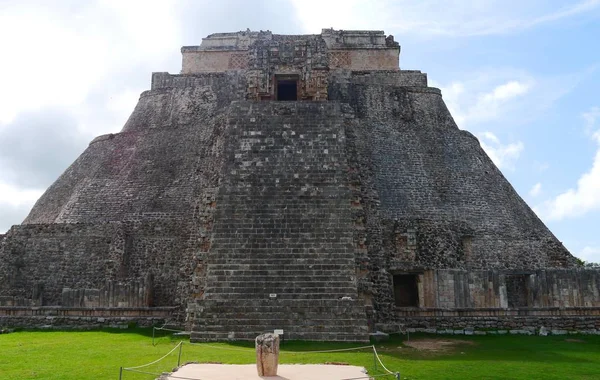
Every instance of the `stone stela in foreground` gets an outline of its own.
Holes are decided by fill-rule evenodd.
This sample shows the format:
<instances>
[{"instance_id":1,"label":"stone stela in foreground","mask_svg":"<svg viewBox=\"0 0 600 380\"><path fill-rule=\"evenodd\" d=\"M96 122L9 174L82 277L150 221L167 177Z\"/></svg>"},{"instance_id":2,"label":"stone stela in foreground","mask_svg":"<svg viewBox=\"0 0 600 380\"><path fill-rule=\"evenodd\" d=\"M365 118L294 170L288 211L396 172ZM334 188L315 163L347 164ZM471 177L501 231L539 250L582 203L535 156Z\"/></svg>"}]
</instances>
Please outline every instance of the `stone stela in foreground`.
<instances>
[{"instance_id":1,"label":"stone stela in foreground","mask_svg":"<svg viewBox=\"0 0 600 380\"><path fill-rule=\"evenodd\" d=\"M105 324L122 316L148 324L167 316L187 325L195 341L234 339L252 340L261 333L284 328L287 339L366 341L370 331L412 328L431 331L472 328L488 329L539 328L596 332L600 327L600 272L583 269L510 185L471 133L458 129L437 88L428 87L426 73L399 69L400 44L380 31L346 31L326 29L315 35L277 35L265 30L211 34L198 46L182 47L182 73L153 72L151 90L144 92L121 132L99 136L39 199L24 222L0 236L0 325L42 325Z\"/></svg>"},{"instance_id":2,"label":"stone stela in foreground","mask_svg":"<svg viewBox=\"0 0 600 380\"><path fill-rule=\"evenodd\" d=\"M259 335L255 340L256 358L257 371L259 376L264 377L269 377L276 376L279 362L280 341L278 334L269 333Z\"/></svg>"}]
</instances>

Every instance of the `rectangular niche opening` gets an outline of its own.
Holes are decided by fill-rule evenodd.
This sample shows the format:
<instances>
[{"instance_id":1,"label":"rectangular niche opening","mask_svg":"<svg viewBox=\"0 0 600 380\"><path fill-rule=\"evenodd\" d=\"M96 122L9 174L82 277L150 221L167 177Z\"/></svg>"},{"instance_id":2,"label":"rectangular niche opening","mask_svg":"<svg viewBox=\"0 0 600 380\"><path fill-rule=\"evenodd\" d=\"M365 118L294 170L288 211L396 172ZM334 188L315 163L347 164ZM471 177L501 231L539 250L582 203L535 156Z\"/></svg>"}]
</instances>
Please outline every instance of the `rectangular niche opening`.
<instances>
[{"instance_id":1,"label":"rectangular niche opening","mask_svg":"<svg viewBox=\"0 0 600 380\"><path fill-rule=\"evenodd\" d=\"M283 77L276 77L276 101L296 101L298 97L297 95L298 91L298 78L293 76L287 76Z\"/></svg>"},{"instance_id":2,"label":"rectangular niche opening","mask_svg":"<svg viewBox=\"0 0 600 380\"><path fill-rule=\"evenodd\" d=\"M418 280L418 274L400 274L393 276L394 296L396 307L419 307Z\"/></svg>"},{"instance_id":3,"label":"rectangular niche opening","mask_svg":"<svg viewBox=\"0 0 600 380\"><path fill-rule=\"evenodd\" d=\"M530 274L511 274L505 276L507 294L508 302L508 307L512 308L529 307L529 284Z\"/></svg>"}]
</instances>

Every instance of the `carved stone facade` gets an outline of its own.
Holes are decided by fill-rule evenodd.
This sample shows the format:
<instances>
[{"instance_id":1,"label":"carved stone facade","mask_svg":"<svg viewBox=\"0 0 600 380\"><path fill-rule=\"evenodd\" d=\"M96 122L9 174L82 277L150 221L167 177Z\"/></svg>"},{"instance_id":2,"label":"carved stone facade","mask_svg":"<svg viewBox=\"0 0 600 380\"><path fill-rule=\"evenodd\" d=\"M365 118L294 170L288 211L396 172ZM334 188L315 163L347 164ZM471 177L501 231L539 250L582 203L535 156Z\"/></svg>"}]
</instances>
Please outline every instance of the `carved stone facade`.
<instances>
[{"instance_id":1,"label":"carved stone facade","mask_svg":"<svg viewBox=\"0 0 600 380\"><path fill-rule=\"evenodd\" d=\"M398 63L400 48L390 35L387 39L382 31L337 31L325 28L320 35L275 35L270 32L245 32L213 34L204 39L201 46L182 47L183 61L182 74L193 74L234 70L242 70L246 76L248 85L246 98L250 100L271 100L277 98L277 80L297 80L296 96L297 100L327 100L328 79L330 70L399 70Z\"/></svg>"}]
</instances>

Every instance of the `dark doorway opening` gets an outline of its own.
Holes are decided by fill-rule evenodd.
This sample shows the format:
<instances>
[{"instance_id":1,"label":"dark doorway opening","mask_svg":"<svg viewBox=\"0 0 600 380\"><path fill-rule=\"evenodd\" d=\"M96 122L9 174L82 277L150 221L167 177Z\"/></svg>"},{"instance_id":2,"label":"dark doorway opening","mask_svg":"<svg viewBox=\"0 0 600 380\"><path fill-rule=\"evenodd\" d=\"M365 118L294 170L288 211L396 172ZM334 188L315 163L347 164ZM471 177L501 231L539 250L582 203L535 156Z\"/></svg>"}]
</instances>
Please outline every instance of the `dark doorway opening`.
<instances>
[{"instance_id":1,"label":"dark doorway opening","mask_svg":"<svg viewBox=\"0 0 600 380\"><path fill-rule=\"evenodd\" d=\"M529 303L529 281L530 275L512 274L514 275L506 275L506 286L508 302L508 307L511 308L528 307Z\"/></svg>"},{"instance_id":2,"label":"dark doorway opening","mask_svg":"<svg viewBox=\"0 0 600 380\"><path fill-rule=\"evenodd\" d=\"M399 307L418 307L419 303L418 288L417 284L418 278L416 274L404 274L402 275L394 275L393 278L395 305Z\"/></svg>"},{"instance_id":3,"label":"dark doorway opening","mask_svg":"<svg viewBox=\"0 0 600 380\"><path fill-rule=\"evenodd\" d=\"M277 101L297 101L297 80L293 79L277 79Z\"/></svg>"}]
</instances>

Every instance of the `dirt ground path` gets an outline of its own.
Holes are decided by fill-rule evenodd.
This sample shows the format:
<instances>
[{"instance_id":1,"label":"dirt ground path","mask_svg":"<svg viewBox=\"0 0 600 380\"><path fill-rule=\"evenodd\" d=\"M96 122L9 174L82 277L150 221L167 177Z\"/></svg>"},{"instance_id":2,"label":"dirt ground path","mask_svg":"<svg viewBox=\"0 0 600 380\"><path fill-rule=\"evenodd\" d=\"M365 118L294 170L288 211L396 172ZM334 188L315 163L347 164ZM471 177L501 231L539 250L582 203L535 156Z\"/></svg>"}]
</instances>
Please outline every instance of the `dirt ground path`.
<instances>
[{"instance_id":1,"label":"dirt ground path","mask_svg":"<svg viewBox=\"0 0 600 380\"><path fill-rule=\"evenodd\" d=\"M187 364L164 379L175 380L181 380L181 378L209 380L262 380L266 379L279 380L304 380L308 379L315 380L335 380L366 377L365 370L363 367L344 365L279 365L278 370L278 376L274 377L258 377L256 364L246 365L199 364Z\"/></svg>"}]
</instances>

